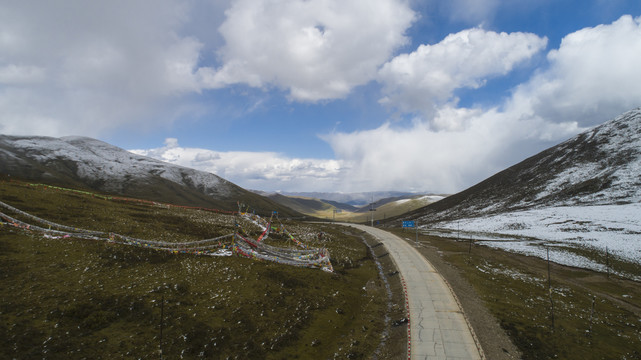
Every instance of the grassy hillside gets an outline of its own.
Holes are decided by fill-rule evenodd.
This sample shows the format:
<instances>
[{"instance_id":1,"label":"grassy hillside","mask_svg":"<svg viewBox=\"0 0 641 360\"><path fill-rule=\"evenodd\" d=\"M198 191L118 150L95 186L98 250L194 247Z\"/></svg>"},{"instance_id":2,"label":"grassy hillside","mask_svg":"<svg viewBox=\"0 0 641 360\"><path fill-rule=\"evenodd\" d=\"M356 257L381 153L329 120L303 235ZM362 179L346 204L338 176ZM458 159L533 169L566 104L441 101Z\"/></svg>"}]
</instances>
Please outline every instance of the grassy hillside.
<instances>
[{"instance_id":1,"label":"grassy hillside","mask_svg":"<svg viewBox=\"0 0 641 360\"><path fill-rule=\"evenodd\" d=\"M383 205L376 207L376 211L373 212L374 218L374 222L383 221L392 217L396 217L424 206L429 202L422 196L417 196L413 198L398 200L384 203ZM337 213L335 216L336 221L343 221L361 223L366 222L370 223L372 216L372 212L368 211L361 211L357 212L345 212ZM333 214L331 214L332 217L326 216L326 218L333 218Z\"/></svg>"},{"instance_id":2,"label":"grassy hillside","mask_svg":"<svg viewBox=\"0 0 641 360\"><path fill-rule=\"evenodd\" d=\"M328 225L310 225L288 222L284 224L301 240L330 249L335 274L235 257L195 256L74 238L45 238L37 233L18 229L0 221L0 358L129 358L158 359L161 346L164 358L264 358L269 359L322 358L371 358L374 353L391 354L392 343L380 348L381 334L391 327L385 316L399 316L399 306L395 304L396 314L390 314L386 293L373 258L359 235L335 229ZM10 182L0 182L0 200L42 218L69 226L113 232L145 239L180 241L211 238L233 231L237 217L203 211L111 201L87 195ZM258 227L245 224L245 228L255 236L261 231ZM396 334L394 344L403 344L401 332ZM319 241L318 232L325 233Z\"/></svg>"},{"instance_id":3,"label":"grassy hillside","mask_svg":"<svg viewBox=\"0 0 641 360\"><path fill-rule=\"evenodd\" d=\"M278 194L274 194L269 196L269 198L277 203L287 207L296 211L300 213L305 214L312 216L317 213L323 213L330 210L334 208L332 206L320 200L311 198L288 196Z\"/></svg>"}]
</instances>

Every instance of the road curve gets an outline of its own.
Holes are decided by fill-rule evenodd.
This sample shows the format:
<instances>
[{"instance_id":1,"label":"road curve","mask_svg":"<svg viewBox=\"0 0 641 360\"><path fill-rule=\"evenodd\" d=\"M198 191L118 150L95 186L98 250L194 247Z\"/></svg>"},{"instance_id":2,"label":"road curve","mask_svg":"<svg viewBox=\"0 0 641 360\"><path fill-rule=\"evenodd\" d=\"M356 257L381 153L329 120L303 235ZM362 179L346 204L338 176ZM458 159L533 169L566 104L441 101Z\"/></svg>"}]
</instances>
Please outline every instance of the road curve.
<instances>
[{"instance_id":1,"label":"road curve","mask_svg":"<svg viewBox=\"0 0 641 360\"><path fill-rule=\"evenodd\" d=\"M411 340L409 346L411 359L484 359L483 352L477 344L474 336L455 297L442 277L427 260L410 245L399 237L386 231L368 226L345 223L341 225L351 226L367 232L382 242L389 252L405 282L407 289L407 302L409 310Z\"/></svg>"}]
</instances>

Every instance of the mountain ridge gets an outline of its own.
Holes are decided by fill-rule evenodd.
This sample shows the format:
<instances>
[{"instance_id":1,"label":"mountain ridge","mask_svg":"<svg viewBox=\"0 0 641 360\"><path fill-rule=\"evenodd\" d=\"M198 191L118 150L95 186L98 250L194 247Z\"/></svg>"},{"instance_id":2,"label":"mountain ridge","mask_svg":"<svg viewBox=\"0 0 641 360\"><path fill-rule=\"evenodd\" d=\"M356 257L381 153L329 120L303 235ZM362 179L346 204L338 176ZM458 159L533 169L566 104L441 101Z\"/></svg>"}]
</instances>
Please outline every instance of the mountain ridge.
<instances>
[{"instance_id":1,"label":"mountain ridge","mask_svg":"<svg viewBox=\"0 0 641 360\"><path fill-rule=\"evenodd\" d=\"M608 205L637 202L641 201L641 179L638 174L641 170L641 108L636 108L550 148L528 158L462 191L437 202L408 213L403 216L410 218L420 218L424 221L432 221L470 217L527 209L535 207L581 205Z\"/></svg>"},{"instance_id":2,"label":"mountain ridge","mask_svg":"<svg viewBox=\"0 0 641 360\"><path fill-rule=\"evenodd\" d=\"M516 253L542 258L558 264L612 273L641 282L638 269L641 264L641 216L641 108L636 108L524 160L469 188L435 203L387 220L383 225L399 227L402 220L417 220L422 233L446 238L470 241L470 252L474 243ZM612 268L612 262L617 262L617 269Z\"/></svg>"},{"instance_id":3,"label":"mountain ridge","mask_svg":"<svg viewBox=\"0 0 641 360\"><path fill-rule=\"evenodd\" d=\"M211 207L227 210L236 210L238 201L244 202L262 212L268 213L275 209L285 216L300 216L300 214L271 200L248 191L214 174L167 163L133 153L93 138L77 136L70 136L58 138L41 136L16 136L0 135L0 172L31 181L42 181L57 185L73 186L115 194L185 205Z\"/></svg>"}]
</instances>

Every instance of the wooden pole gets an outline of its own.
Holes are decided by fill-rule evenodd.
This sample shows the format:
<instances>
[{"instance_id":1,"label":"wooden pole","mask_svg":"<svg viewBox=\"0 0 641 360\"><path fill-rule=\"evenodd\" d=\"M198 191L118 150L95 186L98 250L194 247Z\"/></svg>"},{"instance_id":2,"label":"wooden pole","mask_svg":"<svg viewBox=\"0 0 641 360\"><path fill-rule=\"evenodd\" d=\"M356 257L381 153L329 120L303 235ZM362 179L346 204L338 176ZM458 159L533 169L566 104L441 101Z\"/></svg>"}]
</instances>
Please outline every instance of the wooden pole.
<instances>
[{"instance_id":1,"label":"wooden pole","mask_svg":"<svg viewBox=\"0 0 641 360\"><path fill-rule=\"evenodd\" d=\"M550 306L551 313L550 313L552 332L554 332L555 326L554 321L555 323L554 314L554 305L552 297L551 283L550 268L549 251L549 247L546 247L547 256L548 278L548 290L549 294Z\"/></svg>"},{"instance_id":2,"label":"wooden pole","mask_svg":"<svg viewBox=\"0 0 641 360\"><path fill-rule=\"evenodd\" d=\"M547 259L547 266L548 284L548 291L551 292L551 283L550 268L549 251L549 247L546 247Z\"/></svg>"},{"instance_id":3,"label":"wooden pole","mask_svg":"<svg viewBox=\"0 0 641 360\"><path fill-rule=\"evenodd\" d=\"M163 325L164 321L163 322L164 316L164 295L163 293L161 300L161 307L160 326L160 340L159 344L160 350L160 359L162 360L163 356L162 345L163 329Z\"/></svg>"},{"instance_id":4,"label":"wooden pole","mask_svg":"<svg viewBox=\"0 0 641 360\"><path fill-rule=\"evenodd\" d=\"M595 302L596 298L597 297L593 296L591 310L590 316L589 331L589 335L592 337L593 316L594 314L595 306Z\"/></svg>"},{"instance_id":5,"label":"wooden pole","mask_svg":"<svg viewBox=\"0 0 641 360\"><path fill-rule=\"evenodd\" d=\"M606 247L606 262L607 278L609 279L610 272L609 259L609 251L607 245Z\"/></svg>"}]
</instances>

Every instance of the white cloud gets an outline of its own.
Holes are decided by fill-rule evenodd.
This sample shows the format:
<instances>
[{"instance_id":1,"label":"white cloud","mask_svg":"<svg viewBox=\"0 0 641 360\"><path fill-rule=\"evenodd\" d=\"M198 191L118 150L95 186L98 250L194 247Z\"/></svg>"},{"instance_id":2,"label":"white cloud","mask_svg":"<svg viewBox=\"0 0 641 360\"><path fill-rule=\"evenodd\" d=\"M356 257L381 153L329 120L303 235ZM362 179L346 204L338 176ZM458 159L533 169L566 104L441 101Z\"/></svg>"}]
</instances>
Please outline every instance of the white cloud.
<instances>
[{"instance_id":1,"label":"white cloud","mask_svg":"<svg viewBox=\"0 0 641 360\"><path fill-rule=\"evenodd\" d=\"M399 55L385 64L379 72L379 81L384 85L383 92L385 96L380 102L405 112L421 112L426 118L431 118L439 106L449 102L458 102L453 96L456 89L463 88L480 88L487 78L507 74L518 64L530 58L546 46L547 39L526 33L498 33L477 28L473 28L449 35L436 45L421 45L412 53ZM439 128L459 128L457 124L434 124Z\"/></svg>"},{"instance_id":2,"label":"white cloud","mask_svg":"<svg viewBox=\"0 0 641 360\"><path fill-rule=\"evenodd\" d=\"M289 191L304 191L313 188L329 191L333 191L341 180L342 166L341 162L336 160L310 159L290 158L274 152L243 152L237 151L223 152L197 148L186 148L179 146L177 138L167 138L164 147L152 149L129 150L140 155L152 157L163 161L216 174L245 188L264 190L280 190L285 188Z\"/></svg>"},{"instance_id":3,"label":"white cloud","mask_svg":"<svg viewBox=\"0 0 641 360\"><path fill-rule=\"evenodd\" d=\"M486 112L456 109L442 109L442 116L450 116L454 113L465 120L467 125L463 131L434 131L426 122L415 122L410 129L399 129L387 124L372 130L331 134L325 138L334 150L338 159L349 165L344 174L344 190L351 191L366 187L370 190L393 189L409 189L419 191L454 192L471 185L529 155L527 151L541 143L540 137L551 132L555 133L556 137L568 136L577 132L576 124L566 124L558 126L535 119L518 120L495 109Z\"/></svg>"},{"instance_id":4,"label":"white cloud","mask_svg":"<svg viewBox=\"0 0 641 360\"><path fill-rule=\"evenodd\" d=\"M370 1L366 0L345 1L339 0L299 0L273 1L237 0L226 13L228 17L219 29L227 44L219 51L224 63L218 70L202 69L199 74L207 85L214 87L222 87L230 84L241 83L254 87L266 87L273 85L288 91L291 98L300 101L313 101L345 97L356 86L363 85L373 79L379 66L385 62L399 46L406 44L408 40L403 34L416 17L405 1L393 0Z\"/></svg>"},{"instance_id":5,"label":"white cloud","mask_svg":"<svg viewBox=\"0 0 641 360\"><path fill-rule=\"evenodd\" d=\"M202 43L192 37L180 35L180 29L188 19L189 6L177 0L150 1L143 0L129 2L87 2L79 1L33 2L29 1L3 2L0 6L0 132L58 136L72 133L96 136L124 125L148 125L152 118L156 124L172 121L172 100L202 88L197 72Z\"/></svg>"},{"instance_id":6,"label":"white cloud","mask_svg":"<svg viewBox=\"0 0 641 360\"><path fill-rule=\"evenodd\" d=\"M36 66L25 66L13 64L11 64L0 67L0 85L20 85L36 83L41 81L44 77L44 69Z\"/></svg>"},{"instance_id":7,"label":"white cloud","mask_svg":"<svg viewBox=\"0 0 641 360\"><path fill-rule=\"evenodd\" d=\"M507 107L507 111L534 115L554 122L575 121L585 126L594 125L627 110L641 105L641 67L638 62L641 57L641 17L633 18L627 15L610 24L606 24L580 30L564 37L559 49L548 52L548 59L550 64L548 69L537 74L528 82L518 87Z\"/></svg>"}]
</instances>

